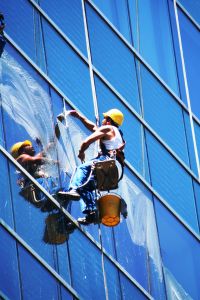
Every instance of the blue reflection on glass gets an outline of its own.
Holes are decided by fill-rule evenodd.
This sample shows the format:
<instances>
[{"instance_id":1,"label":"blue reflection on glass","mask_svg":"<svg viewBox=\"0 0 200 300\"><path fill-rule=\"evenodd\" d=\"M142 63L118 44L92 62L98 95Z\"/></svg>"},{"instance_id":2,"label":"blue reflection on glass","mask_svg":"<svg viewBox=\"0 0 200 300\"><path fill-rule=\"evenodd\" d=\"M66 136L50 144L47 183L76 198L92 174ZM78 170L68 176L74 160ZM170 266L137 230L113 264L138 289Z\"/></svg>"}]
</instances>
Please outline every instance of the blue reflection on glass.
<instances>
[{"instance_id":1,"label":"blue reflection on glass","mask_svg":"<svg viewBox=\"0 0 200 300\"><path fill-rule=\"evenodd\" d=\"M89 33L93 64L121 95L134 107L136 111L140 112L139 98L138 91L136 74L135 65L135 59L133 54L128 48L118 37L111 29L94 11L90 6L86 3L88 23L89 25Z\"/></svg>"},{"instance_id":2,"label":"blue reflection on glass","mask_svg":"<svg viewBox=\"0 0 200 300\"><path fill-rule=\"evenodd\" d=\"M25 300L26 299L57 299L59 291L59 284L40 263L33 258L23 247L19 246L20 273L22 281L22 294Z\"/></svg>"},{"instance_id":3,"label":"blue reflection on glass","mask_svg":"<svg viewBox=\"0 0 200 300\"><path fill-rule=\"evenodd\" d=\"M197 22L198 23L200 24L200 2L197 0L192 1L184 0L180 0L180 2L184 7L192 16Z\"/></svg>"},{"instance_id":4,"label":"blue reflection on glass","mask_svg":"<svg viewBox=\"0 0 200 300\"><path fill-rule=\"evenodd\" d=\"M200 88L198 79L199 77L200 63L200 59L199 55L200 51L200 33L198 29L191 23L181 10L179 10L179 18L181 33L183 47L183 51L186 68L187 77L190 96L190 98L192 110L196 116L200 119L200 113L199 98Z\"/></svg>"},{"instance_id":5,"label":"blue reflection on glass","mask_svg":"<svg viewBox=\"0 0 200 300\"><path fill-rule=\"evenodd\" d=\"M74 289L78 292L83 299L93 299L94 296L100 299L105 299L105 292L103 276L102 271L102 266L101 253L99 249L94 245L80 232L77 229L70 237L68 244L69 244L69 256L71 268L72 280L72 285Z\"/></svg>"},{"instance_id":6,"label":"blue reflection on glass","mask_svg":"<svg viewBox=\"0 0 200 300\"><path fill-rule=\"evenodd\" d=\"M63 39L59 36L57 34L47 22L43 19L43 25L45 40L47 61L48 67L48 75L54 82L71 101L86 115L91 115L91 107L93 104L89 71L87 64L81 59Z\"/></svg>"},{"instance_id":7,"label":"blue reflection on glass","mask_svg":"<svg viewBox=\"0 0 200 300\"><path fill-rule=\"evenodd\" d=\"M181 167L178 163L155 139L149 132L147 135L148 152L151 174L152 184L154 188L183 219L199 234L199 229L197 219L197 214L195 204L194 194L191 176Z\"/></svg>"},{"instance_id":8,"label":"blue reflection on glass","mask_svg":"<svg viewBox=\"0 0 200 300\"><path fill-rule=\"evenodd\" d=\"M161 250L163 265L165 269L165 279L168 297L171 299L177 295L179 296L179 299L200 299L199 280L200 267L199 250L199 242L191 233L187 231L177 219L173 216L169 212L159 201L155 201L156 214L157 218L160 241Z\"/></svg>"},{"instance_id":9,"label":"blue reflection on glass","mask_svg":"<svg viewBox=\"0 0 200 300\"><path fill-rule=\"evenodd\" d=\"M4 228L0 225L0 237L1 241L0 246L0 253L1 257L0 262L0 279L1 277L0 284L0 291L1 291L10 299L21 299L20 290L19 266L19 261L18 261L16 244L14 240Z\"/></svg>"},{"instance_id":10,"label":"blue reflection on glass","mask_svg":"<svg viewBox=\"0 0 200 300\"><path fill-rule=\"evenodd\" d=\"M48 15L56 24L72 41L87 57L87 52L86 48L84 28L82 12L82 5L80 0L67 0L69 1L61 0L59 2L59 6L56 1L52 0L47 0L49 1L40 1L39 5L40 5Z\"/></svg>"}]
</instances>

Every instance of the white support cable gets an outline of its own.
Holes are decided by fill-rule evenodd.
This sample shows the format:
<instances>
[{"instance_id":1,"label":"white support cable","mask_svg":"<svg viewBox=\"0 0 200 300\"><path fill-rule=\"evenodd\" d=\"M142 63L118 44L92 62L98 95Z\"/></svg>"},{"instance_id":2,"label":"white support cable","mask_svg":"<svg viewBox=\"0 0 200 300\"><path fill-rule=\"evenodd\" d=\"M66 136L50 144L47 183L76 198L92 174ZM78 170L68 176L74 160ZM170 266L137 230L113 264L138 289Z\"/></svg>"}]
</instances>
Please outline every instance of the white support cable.
<instances>
[{"instance_id":1,"label":"white support cable","mask_svg":"<svg viewBox=\"0 0 200 300\"><path fill-rule=\"evenodd\" d=\"M186 70L184 58L182 43L179 20L177 8L177 4L176 0L173 0L175 16L177 29L179 45L181 58L182 67L184 80L185 88L186 92L186 96L188 107L189 116L191 129L192 133L193 144L194 148L196 162L198 173L198 177L200 181L200 165L198 153L196 138L193 120L190 97L188 84Z\"/></svg>"},{"instance_id":2,"label":"white support cable","mask_svg":"<svg viewBox=\"0 0 200 300\"><path fill-rule=\"evenodd\" d=\"M85 5L84 0L82 0L82 9L83 13L84 27L85 33L86 43L88 58L89 68L90 78L92 93L94 108L96 121L96 125L99 126L99 118L97 101L95 85L94 81L94 77L92 65L92 61L90 48L89 35L88 29L86 16ZM104 282L105 294L106 300L109 300L108 291L107 281L105 269L105 265L104 256L102 239L102 235L101 230L99 225L99 236L101 248L101 258L103 277ZM99 142L98 144L98 149L99 147Z\"/></svg>"},{"instance_id":3,"label":"white support cable","mask_svg":"<svg viewBox=\"0 0 200 300\"><path fill-rule=\"evenodd\" d=\"M144 102L142 86L141 75L141 66L140 68L141 62L135 58L136 62L136 69L138 80L138 86L140 99L141 115L144 120ZM145 129L143 125L141 123L141 138L142 156L142 173L145 179L146 174L145 165ZM138 0L136 0L135 4L136 14L136 19L137 43L137 49L140 54L140 37L139 18L139 7ZM138 73L137 71L138 69Z\"/></svg>"},{"instance_id":4,"label":"white support cable","mask_svg":"<svg viewBox=\"0 0 200 300\"><path fill-rule=\"evenodd\" d=\"M84 0L82 0L82 9L83 13L84 27L85 33L86 43L88 58L89 68L90 78L92 93L94 108L96 121L96 125L99 126L99 118L98 109L96 93L95 85L94 81L94 77L92 65L92 61L90 48L89 35L87 23L85 8Z\"/></svg>"}]
</instances>

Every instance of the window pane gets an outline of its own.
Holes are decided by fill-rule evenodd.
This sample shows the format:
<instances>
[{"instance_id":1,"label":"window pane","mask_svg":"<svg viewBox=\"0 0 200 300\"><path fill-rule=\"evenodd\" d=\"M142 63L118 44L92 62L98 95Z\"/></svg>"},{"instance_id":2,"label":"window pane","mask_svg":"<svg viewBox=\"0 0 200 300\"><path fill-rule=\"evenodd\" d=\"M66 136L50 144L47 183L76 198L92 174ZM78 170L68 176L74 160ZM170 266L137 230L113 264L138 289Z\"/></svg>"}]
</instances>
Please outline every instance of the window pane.
<instances>
[{"instance_id":1,"label":"window pane","mask_svg":"<svg viewBox=\"0 0 200 300\"><path fill-rule=\"evenodd\" d=\"M0 285L0 291L4 294L10 299L17 299L15 300L21 299L20 290L20 282L19 271L18 266L19 268L19 263L17 255L17 250L15 241L11 237L5 230L2 226L1 224L0 227L0 237L1 241L0 246L0 257L1 255L0 264L0 272L1 276Z\"/></svg>"},{"instance_id":2,"label":"window pane","mask_svg":"<svg viewBox=\"0 0 200 300\"><path fill-rule=\"evenodd\" d=\"M43 21L46 50L48 69L48 75L50 78L61 90L84 114L89 115L91 112L93 105L92 95L91 88L89 72L88 66L86 64L68 45L49 25L44 19Z\"/></svg>"},{"instance_id":3,"label":"window pane","mask_svg":"<svg viewBox=\"0 0 200 300\"><path fill-rule=\"evenodd\" d=\"M184 7L192 16L197 22L198 23L200 24L200 4L199 0L188 1L186 0L180 0L180 2Z\"/></svg>"},{"instance_id":4,"label":"window pane","mask_svg":"<svg viewBox=\"0 0 200 300\"><path fill-rule=\"evenodd\" d=\"M150 65L169 86L176 94L179 94L177 76L176 66L175 62L173 44L170 25L168 6L166 0L153 1L149 0L145 0L139 1L135 0L133 1L129 1L131 14L132 29L135 33L134 37L134 41L136 49L140 52L143 57Z\"/></svg>"},{"instance_id":5,"label":"window pane","mask_svg":"<svg viewBox=\"0 0 200 300\"><path fill-rule=\"evenodd\" d=\"M57 299L58 297L58 289L59 285L56 281L42 265L38 262L21 246L19 246L20 273L22 278L22 294L25 300L26 299L52 299L50 298ZM31 269L31 274L30 272Z\"/></svg>"},{"instance_id":6,"label":"window pane","mask_svg":"<svg viewBox=\"0 0 200 300\"><path fill-rule=\"evenodd\" d=\"M194 120L194 126L196 138L197 146L197 148L199 156L200 158L200 125L196 122Z\"/></svg>"},{"instance_id":7,"label":"window pane","mask_svg":"<svg viewBox=\"0 0 200 300\"><path fill-rule=\"evenodd\" d=\"M109 0L105 1L97 0L93 0L93 2L100 10L109 20L120 32L130 43L132 43L132 39L130 30L129 7L128 2L125 0Z\"/></svg>"},{"instance_id":8,"label":"window pane","mask_svg":"<svg viewBox=\"0 0 200 300\"><path fill-rule=\"evenodd\" d=\"M0 201L0 217L8 224L12 227L14 226L13 221L12 203L11 198L12 198L11 194L10 185L9 174L8 163L5 159L1 151L0 153L0 158L1 164L0 171L1 169L0 176L0 186L1 184L0 193L0 199L5 199L2 201Z\"/></svg>"},{"instance_id":9,"label":"window pane","mask_svg":"<svg viewBox=\"0 0 200 300\"><path fill-rule=\"evenodd\" d=\"M199 241L189 232L181 225L179 221L167 211L159 201L155 201L156 213L157 217L158 227L163 264L165 271L165 279L168 298L171 299L177 298L177 294L179 299L197 299L200 297L199 282L200 265L199 254Z\"/></svg>"},{"instance_id":10,"label":"window pane","mask_svg":"<svg viewBox=\"0 0 200 300\"><path fill-rule=\"evenodd\" d=\"M154 188L185 221L198 233L199 233L197 218L197 214L195 204L194 194L192 182L192 178L190 176L176 161L160 144L158 144L153 136L147 132L147 136L148 152L151 174L152 184Z\"/></svg>"},{"instance_id":11,"label":"window pane","mask_svg":"<svg viewBox=\"0 0 200 300\"><path fill-rule=\"evenodd\" d=\"M87 12L87 16L89 27L90 44L91 48L93 64L112 85L138 112L140 111L136 76L134 55L117 36L111 29L98 15L90 6L90 5L86 3Z\"/></svg>"},{"instance_id":12,"label":"window pane","mask_svg":"<svg viewBox=\"0 0 200 300\"><path fill-rule=\"evenodd\" d=\"M134 285L129 279L125 277L121 271L117 270L113 264L105 257L104 258L106 275L106 279L108 290L108 298L112 300L129 299L148 299L140 290L137 286Z\"/></svg>"},{"instance_id":13,"label":"window pane","mask_svg":"<svg viewBox=\"0 0 200 300\"><path fill-rule=\"evenodd\" d=\"M140 66L142 83L142 94L144 113L144 118L147 122L163 140L167 144L171 147L174 152L188 165L189 165L188 153L186 136L183 116L183 112L181 107L176 101L165 89L155 77L141 64Z\"/></svg>"},{"instance_id":14,"label":"window pane","mask_svg":"<svg viewBox=\"0 0 200 300\"><path fill-rule=\"evenodd\" d=\"M41 7L56 24L67 36L67 37L71 39L74 44L83 52L86 57L87 53L85 41L84 25L83 23L82 8L81 1L79 0L67 0L69 1L61 0L59 2L59 6L57 2L53 0L48 0L50 1L39 1L40 3L39 4Z\"/></svg>"},{"instance_id":15,"label":"window pane","mask_svg":"<svg viewBox=\"0 0 200 300\"><path fill-rule=\"evenodd\" d=\"M94 295L98 295L99 299L105 299L105 291L102 271L102 267L101 254L100 250L96 248L96 246L91 243L82 233L77 230L70 236L69 243L69 253L71 265L72 283L73 288L78 292L83 299L93 299Z\"/></svg>"},{"instance_id":16,"label":"window pane","mask_svg":"<svg viewBox=\"0 0 200 300\"><path fill-rule=\"evenodd\" d=\"M137 299L137 300L150 299L144 294L137 288L122 274L120 274L120 278L121 282L122 290L123 299L128 299L132 300Z\"/></svg>"},{"instance_id":17,"label":"window pane","mask_svg":"<svg viewBox=\"0 0 200 300\"><path fill-rule=\"evenodd\" d=\"M200 33L199 31L184 14L180 9L179 12L179 18L181 33L183 48L184 58L186 67L187 77L189 89L191 104L192 110L196 116L200 119L200 115L199 96L200 90L199 83L197 79L198 77L199 79L200 65L200 59L199 55L200 49Z\"/></svg>"}]
</instances>

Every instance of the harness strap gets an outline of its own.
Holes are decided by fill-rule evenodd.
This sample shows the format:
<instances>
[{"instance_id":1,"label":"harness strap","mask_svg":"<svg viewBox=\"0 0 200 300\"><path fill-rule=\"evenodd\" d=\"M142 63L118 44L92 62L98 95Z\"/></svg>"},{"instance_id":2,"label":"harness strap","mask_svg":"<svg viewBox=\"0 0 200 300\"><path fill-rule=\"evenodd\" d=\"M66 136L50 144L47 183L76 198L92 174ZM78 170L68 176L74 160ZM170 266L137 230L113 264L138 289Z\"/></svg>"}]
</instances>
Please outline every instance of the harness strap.
<instances>
[{"instance_id":1,"label":"harness strap","mask_svg":"<svg viewBox=\"0 0 200 300\"><path fill-rule=\"evenodd\" d=\"M120 163L122 171L120 176L118 180L118 182L123 178L124 172L124 160L125 158L124 153L121 149L117 149L111 150L103 149L102 154L105 155L109 156L111 158L115 159Z\"/></svg>"}]
</instances>

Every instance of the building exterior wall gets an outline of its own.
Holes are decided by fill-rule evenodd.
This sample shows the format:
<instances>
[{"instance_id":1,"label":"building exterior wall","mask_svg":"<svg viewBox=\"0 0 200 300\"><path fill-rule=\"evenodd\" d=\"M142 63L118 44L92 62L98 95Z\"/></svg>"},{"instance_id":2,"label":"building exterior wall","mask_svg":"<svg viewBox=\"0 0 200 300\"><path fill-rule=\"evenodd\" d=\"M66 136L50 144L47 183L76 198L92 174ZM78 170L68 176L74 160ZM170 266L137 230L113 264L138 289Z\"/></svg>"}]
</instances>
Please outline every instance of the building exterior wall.
<instances>
[{"instance_id":1,"label":"building exterior wall","mask_svg":"<svg viewBox=\"0 0 200 300\"><path fill-rule=\"evenodd\" d=\"M198 2L162 0L112 0L106 1L90 0L1 0L0 9L4 14L6 22L5 35L8 43L0 60L1 98L0 123L0 158L1 164L0 183L0 234L1 238L0 251L0 296L5 299L115 299L199 299L200 247L200 174L199 164L200 142L200 108L198 103L200 62L199 53L200 8ZM24 199L20 192L19 179L20 171L38 185L10 155L10 147L18 141L31 140L38 152L54 140L55 144L49 153L52 159L60 161L47 171L56 178L61 187L64 172L64 181L68 184L74 168L79 162L76 157L82 139L89 133L74 117L67 117L64 125L59 124L62 135L57 142L54 130L58 114L69 109L77 109L88 118L96 122L102 119L102 113L113 107L120 109L125 117L122 128L126 142L126 160L125 173L117 191L128 204L128 219L122 219L118 226L111 228L102 225L78 226L75 219L81 214L79 202L74 202L64 208L63 214L74 222L76 229L60 244L49 242L45 238L49 217L60 212L59 204L45 190L38 186L56 206L52 211L42 211L40 207ZM88 151L87 158L91 157L96 150L92 148Z\"/></svg>"}]
</instances>

